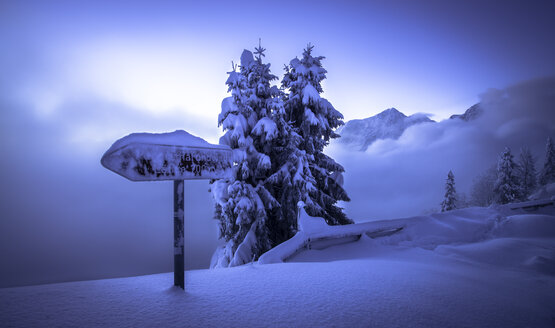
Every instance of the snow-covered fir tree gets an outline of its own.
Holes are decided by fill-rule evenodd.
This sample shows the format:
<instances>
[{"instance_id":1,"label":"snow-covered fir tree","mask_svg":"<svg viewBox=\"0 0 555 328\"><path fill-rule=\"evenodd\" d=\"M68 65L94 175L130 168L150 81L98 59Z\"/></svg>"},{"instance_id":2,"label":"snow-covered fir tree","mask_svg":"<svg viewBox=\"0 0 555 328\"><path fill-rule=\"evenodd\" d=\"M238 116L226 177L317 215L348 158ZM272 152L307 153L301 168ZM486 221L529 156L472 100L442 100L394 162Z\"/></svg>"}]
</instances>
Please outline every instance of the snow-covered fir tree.
<instances>
[{"instance_id":1,"label":"snow-covered fir tree","mask_svg":"<svg viewBox=\"0 0 555 328\"><path fill-rule=\"evenodd\" d=\"M296 132L286 119L286 114L283 107L273 112L273 117L278 129L278 137L273 140L272 167L273 174L266 180L266 186L271 192L280 205L268 213L270 220L267 220L267 224L270 235L271 246L275 246L291 238L298 231L297 222L297 204L300 200L306 203L310 203L309 191L316 184L310 170L308 157L306 151L299 149L302 139L300 135Z\"/></svg>"},{"instance_id":2,"label":"snow-covered fir tree","mask_svg":"<svg viewBox=\"0 0 555 328\"><path fill-rule=\"evenodd\" d=\"M272 118L272 111L283 111L280 89L269 84L278 77L270 73L270 64L263 63L264 50L260 45L254 54L246 49L242 54L239 71L234 67L226 81L231 97L224 98L218 122L226 133L220 138L220 144L225 144L232 148L234 165L232 179L216 181L211 188L216 203L215 218L219 220L221 237L228 243L216 252L211 265L215 267L223 267L240 265L252 261L271 247L270 234L268 227L268 213L280 206L265 185L266 180L272 173L272 165L270 157L273 151L272 146L273 142L279 135L278 127Z\"/></svg>"},{"instance_id":3,"label":"snow-covered fir tree","mask_svg":"<svg viewBox=\"0 0 555 328\"><path fill-rule=\"evenodd\" d=\"M555 182L555 151L552 139L548 137L546 145L546 149L545 160L544 165L540 173L539 180L540 185L544 185Z\"/></svg>"},{"instance_id":4,"label":"snow-covered fir tree","mask_svg":"<svg viewBox=\"0 0 555 328\"><path fill-rule=\"evenodd\" d=\"M520 183L516 171L516 165L510 150L507 146L504 151L499 157L497 169L497 178L494 187L495 197L495 201L500 204L505 204L513 202L520 199L521 195Z\"/></svg>"},{"instance_id":5,"label":"snow-covered fir tree","mask_svg":"<svg viewBox=\"0 0 555 328\"><path fill-rule=\"evenodd\" d=\"M527 147L522 147L517 167L518 172L518 176L521 184L521 194L522 200L526 200L529 195L534 191L537 185L537 181L535 164L535 160L530 151Z\"/></svg>"},{"instance_id":6,"label":"snow-covered fir tree","mask_svg":"<svg viewBox=\"0 0 555 328\"><path fill-rule=\"evenodd\" d=\"M450 170L447 176L445 187L445 191L444 198L441 204L441 211L443 212L452 210L457 208L456 207L457 197L456 193L454 175L451 170Z\"/></svg>"},{"instance_id":7,"label":"snow-covered fir tree","mask_svg":"<svg viewBox=\"0 0 555 328\"><path fill-rule=\"evenodd\" d=\"M293 131L299 135L299 149L305 153L310 173L304 171L307 196L302 196L305 203L305 209L309 215L323 217L329 225L348 224L352 222L337 204L338 201L349 201L347 194L340 183L343 167L328 156L323 153L324 147L329 144L330 139L340 137L333 130L344 123L342 114L333 107L331 103L319 95L323 92L321 83L326 77L327 72L322 66L321 62L325 57L312 55L313 46L309 44L304 51L301 59L294 58L286 68L281 87L288 91L285 102L286 119L292 126ZM287 211L297 211L296 205Z\"/></svg>"}]
</instances>

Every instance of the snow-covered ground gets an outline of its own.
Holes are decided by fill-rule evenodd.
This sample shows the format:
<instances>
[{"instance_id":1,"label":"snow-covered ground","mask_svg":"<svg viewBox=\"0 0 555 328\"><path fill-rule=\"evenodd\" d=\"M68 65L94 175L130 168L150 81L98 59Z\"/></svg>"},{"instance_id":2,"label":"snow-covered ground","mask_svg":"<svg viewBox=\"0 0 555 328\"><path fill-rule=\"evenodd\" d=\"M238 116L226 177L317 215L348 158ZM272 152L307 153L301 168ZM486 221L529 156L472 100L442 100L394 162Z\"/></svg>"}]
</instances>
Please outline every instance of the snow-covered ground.
<instances>
[{"instance_id":1,"label":"snow-covered ground","mask_svg":"<svg viewBox=\"0 0 555 328\"><path fill-rule=\"evenodd\" d=\"M119 327L419 327L553 327L555 323L555 209L552 205L531 212L500 207L463 209L440 214L388 221L405 227L400 232L384 237L370 238L365 234L357 241L318 250L314 249L299 251L285 263L269 264L252 264L226 269L186 271L186 292L171 287L173 276L169 274L0 289L0 325L4 327L87 327L96 326Z\"/></svg>"}]
</instances>

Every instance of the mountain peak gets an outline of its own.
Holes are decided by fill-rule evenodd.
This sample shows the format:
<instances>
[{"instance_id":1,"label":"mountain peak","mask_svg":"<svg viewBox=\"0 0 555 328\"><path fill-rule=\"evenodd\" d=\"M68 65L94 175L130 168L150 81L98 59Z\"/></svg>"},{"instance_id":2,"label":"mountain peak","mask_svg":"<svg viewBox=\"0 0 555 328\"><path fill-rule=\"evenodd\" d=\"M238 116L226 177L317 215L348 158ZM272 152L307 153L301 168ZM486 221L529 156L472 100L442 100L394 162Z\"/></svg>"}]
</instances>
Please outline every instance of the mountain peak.
<instances>
[{"instance_id":1,"label":"mountain peak","mask_svg":"<svg viewBox=\"0 0 555 328\"><path fill-rule=\"evenodd\" d=\"M472 106L466 110L463 114L456 114L451 116L450 119L460 119L465 121L469 121L473 120L477 118L483 114L483 110L480 103L477 103Z\"/></svg>"},{"instance_id":2,"label":"mountain peak","mask_svg":"<svg viewBox=\"0 0 555 328\"><path fill-rule=\"evenodd\" d=\"M376 115L367 118L348 121L341 129L337 131L341 136L338 141L363 151L367 149L369 145L378 139L398 139L407 127L417 124L427 122L434 122L424 115L418 114L407 116L395 108L389 108Z\"/></svg>"},{"instance_id":3,"label":"mountain peak","mask_svg":"<svg viewBox=\"0 0 555 328\"><path fill-rule=\"evenodd\" d=\"M401 118L407 117L407 116L395 108L393 107L391 108L389 108L376 115L376 116L380 116L385 117L385 116L390 117L403 117Z\"/></svg>"}]
</instances>

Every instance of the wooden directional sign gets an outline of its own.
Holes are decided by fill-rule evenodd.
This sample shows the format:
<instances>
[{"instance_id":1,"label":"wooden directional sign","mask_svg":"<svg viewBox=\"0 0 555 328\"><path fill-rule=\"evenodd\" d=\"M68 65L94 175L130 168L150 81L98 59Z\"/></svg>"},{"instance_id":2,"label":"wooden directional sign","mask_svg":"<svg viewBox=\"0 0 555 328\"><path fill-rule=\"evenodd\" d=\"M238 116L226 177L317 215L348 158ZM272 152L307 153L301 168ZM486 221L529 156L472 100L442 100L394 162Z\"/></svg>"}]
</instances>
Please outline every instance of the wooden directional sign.
<instances>
[{"instance_id":1,"label":"wooden directional sign","mask_svg":"<svg viewBox=\"0 0 555 328\"><path fill-rule=\"evenodd\" d=\"M132 134L117 141L104 155L101 160L103 166L132 181L183 180L190 179L219 179L228 177L231 173L232 161L232 153L229 147L221 145L213 145L184 131L176 131L172 133L156 134L139 133Z\"/></svg>"},{"instance_id":2,"label":"wooden directional sign","mask_svg":"<svg viewBox=\"0 0 555 328\"><path fill-rule=\"evenodd\" d=\"M220 179L230 177L232 170L232 150L227 146L211 144L182 130L161 134L135 133L118 140L106 151L101 160L101 164L108 169L132 181L143 181L174 180L174 285L184 288L184 180L191 179Z\"/></svg>"}]
</instances>

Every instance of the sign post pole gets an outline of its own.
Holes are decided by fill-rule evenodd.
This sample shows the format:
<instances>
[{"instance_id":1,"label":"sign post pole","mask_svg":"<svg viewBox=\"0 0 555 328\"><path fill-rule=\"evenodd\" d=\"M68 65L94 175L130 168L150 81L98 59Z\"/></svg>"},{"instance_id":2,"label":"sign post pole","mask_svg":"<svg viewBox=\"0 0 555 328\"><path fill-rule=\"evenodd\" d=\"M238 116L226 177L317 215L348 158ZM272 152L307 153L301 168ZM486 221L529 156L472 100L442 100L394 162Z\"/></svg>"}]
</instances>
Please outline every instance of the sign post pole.
<instances>
[{"instance_id":1,"label":"sign post pole","mask_svg":"<svg viewBox=\"0 0 555 328\"><path fill-rule=\"evenodd\" d=\"M184 289L184 180L174 180L174 285Z\"/></svg>"},{"instance_id":2,"label":"sign post pole","mask_svg":"<svg viewBox=\"0 0 555 328\"><path fill-rule=\"evenodd\" d=\"M174 285L184 289L184 180L195 179L226 179L232 176L233 170L232 150L228 146L211 144L182 130L169 133L154 134L146 133L135 133L119 139L106 151L101 160L101 164L108 169L132 181L154 181L173 180L174 202Z\"/></svg>"}]
</instances>

